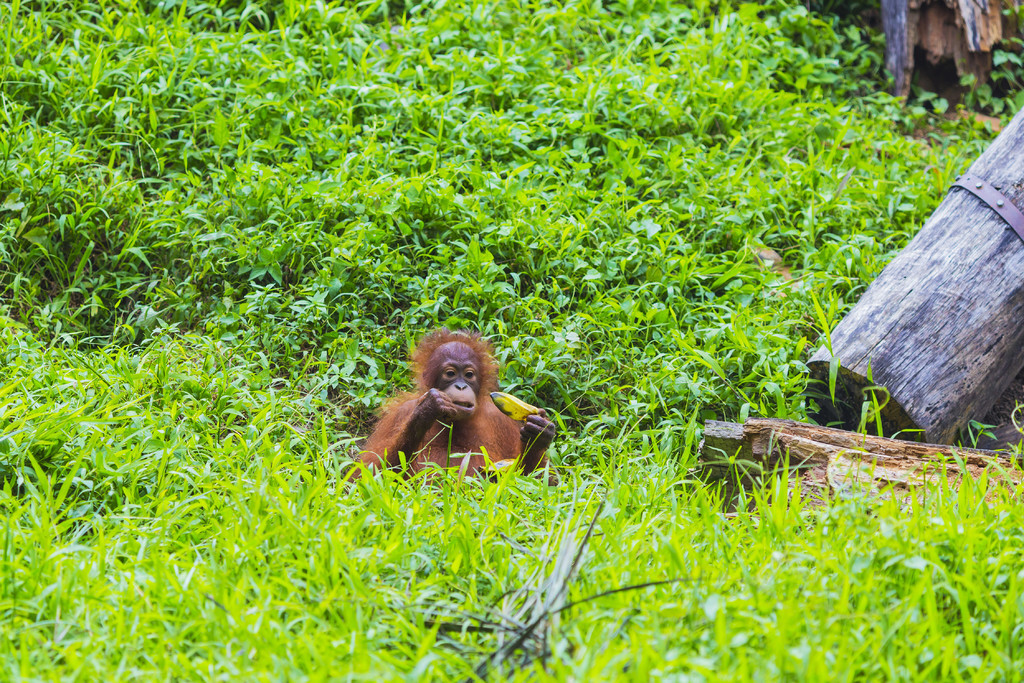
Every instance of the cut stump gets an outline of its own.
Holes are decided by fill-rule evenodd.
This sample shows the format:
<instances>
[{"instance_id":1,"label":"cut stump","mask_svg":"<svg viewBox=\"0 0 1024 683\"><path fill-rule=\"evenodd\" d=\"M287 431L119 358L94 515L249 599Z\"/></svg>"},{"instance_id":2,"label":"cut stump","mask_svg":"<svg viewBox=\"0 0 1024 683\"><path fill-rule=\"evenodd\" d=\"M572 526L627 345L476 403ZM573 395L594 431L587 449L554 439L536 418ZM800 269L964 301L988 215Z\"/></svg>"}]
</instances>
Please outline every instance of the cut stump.
<instances>
[{"instance_id":1,"label":"cut stump","mask_svg":"<svg viewBox=\"0 0 1024 683\"><path fill-rule=\"evenodd\" d=\"M965 189L954 186L912 241L890 262L849 313L830 334L830 342L818 350L807 363L813 381L809 391L819 406L815 421L856 431L862 418L862 406L872 387L885 387L873 393L881 407L882 434L944 444L952 443L971 419L983 419L1024 365L1024 243L995 210ZM1008 201L1024 209L1024 109L972 165L967 174L999 189ZM840 362L833 403L828 384L834 356Z\"/></svg>"},{"instance_id":2,"label":"cut stump","mask_svg":"<svg viewBox=\"0 0 1024 683\"><path fill-rule=\"evenodd\" d=\"M882 25L886 40L885 59L886 67L894 77L893 95L905 97L909 94L916 59L920 57L933 66L948 60L955 64L956 76L974 75L976 84L986 83L992 68L992 48L1000 42L1015 35L1018 29L1012 17L1003 15L1004 0L881 0ZM1020 6L1020 0L1010 0L1009 4L1015 9Z\"/></svg>"},{"instance_id":3,"label":"cut stump","mask_svg":"<svg viewBox=\"0 0 1024 683\"><path fill-rule=\"evenodd\" d=\"M750 490L760 479L787 472L791 484L799 486L803 494L818 502L856 491L873 492L882 497L895 496L901 498L918 497L944 483L952 490L958 489L965 476L975 480L987 473L990 486L1019 486L1024 475L1007 453L919 443L860 434L787 420L769 419L749 419L743 424L715 421L707 421L698 456L706 481L723 483L731 493L740 487Z\"/></svg>"}]
</instances>

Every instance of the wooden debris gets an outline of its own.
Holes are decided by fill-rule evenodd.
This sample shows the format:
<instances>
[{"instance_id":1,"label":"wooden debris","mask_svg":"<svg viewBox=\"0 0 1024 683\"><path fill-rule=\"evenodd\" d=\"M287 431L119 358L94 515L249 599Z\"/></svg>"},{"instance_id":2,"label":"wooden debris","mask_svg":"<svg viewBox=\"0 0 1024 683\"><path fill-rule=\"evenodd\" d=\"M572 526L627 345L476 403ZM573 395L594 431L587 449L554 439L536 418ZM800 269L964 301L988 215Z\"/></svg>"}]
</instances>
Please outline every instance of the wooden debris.
<instances>
[{"instance_id":1,"label":"wooden debris","mask_svg":"<svg viewBox=\"0 0 1024 683\"><path fill-rule=\"evenodd\" d=\"M870 491L882 496L912 497L925 494L944 481L952 489L958 488L965 475L975 480L988 471L989 483L1003 486L1020 484L1024 474L1013 462L1011 454L905 441L861 434L787 420L769 419L749 419L743 424L708 420L699 450L699 458L706 480L724 482L731 491L738 486L750 489L761 478L788 471L791 484L800 487L803 494L818 502L857 491Z\"/></svg>"}]
</instances>

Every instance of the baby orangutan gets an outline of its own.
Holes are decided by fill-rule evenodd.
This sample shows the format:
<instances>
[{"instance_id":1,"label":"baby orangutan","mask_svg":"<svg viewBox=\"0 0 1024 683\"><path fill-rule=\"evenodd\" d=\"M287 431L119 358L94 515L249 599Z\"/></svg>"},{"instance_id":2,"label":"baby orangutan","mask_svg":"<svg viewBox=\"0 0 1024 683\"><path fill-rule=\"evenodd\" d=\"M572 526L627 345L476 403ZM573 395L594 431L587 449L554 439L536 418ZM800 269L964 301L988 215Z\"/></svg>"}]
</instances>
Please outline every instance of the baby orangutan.
<instances>
[{"instance_id":1,"label":"baby orangutan","mask_svg":"<svg viewBox=\"0 0 1024 683\"><path fill-rule=\"evenodd\" d=\"M469 476L481 472L491 462L514 459L520 471L528 475L549 465L545 452L555 436L555 427L544 411L518 422L501 413L488 395L497 389L497 366L490 344L476 333L456 332L442 329L425 336L412 354L412 366L417 386L414 392L396 397L384 407L380 421L363 447L360 462L368 468L401 468L404 460L404 471L407 477L432 466L457 467Z\"/></svg>"}]
</instances>

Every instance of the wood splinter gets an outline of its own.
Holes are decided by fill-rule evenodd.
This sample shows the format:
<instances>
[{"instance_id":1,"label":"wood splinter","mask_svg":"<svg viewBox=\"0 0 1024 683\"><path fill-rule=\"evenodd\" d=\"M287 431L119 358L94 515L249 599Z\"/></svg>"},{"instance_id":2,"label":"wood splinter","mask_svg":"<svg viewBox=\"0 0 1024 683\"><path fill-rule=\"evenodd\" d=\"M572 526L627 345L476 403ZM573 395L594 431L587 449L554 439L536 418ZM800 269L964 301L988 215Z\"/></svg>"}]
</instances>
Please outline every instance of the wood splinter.
<instances>
[{"instance_id":1,"label":"wood splinter","mask_svg":"<svg viewBox=\"0 0 1024 683\"><path fill-rule=\"evenodd\" d=\"M885 498L892 496L902 498L922 494L945 480L950 489L957 490L965 475L975 480L987 472L990 485L1015 487L1024 479L1024 475L1009 453L912 442L867 435L787 420L754 418L742 424L708 420L698 457L707 481L725 483L728 492L735 492L737 485L750 490L762 475L769 476L788 467L791 482L814 501L822 502L836 495L858 491L874 492Z\"/></svg>"}]
</instances>

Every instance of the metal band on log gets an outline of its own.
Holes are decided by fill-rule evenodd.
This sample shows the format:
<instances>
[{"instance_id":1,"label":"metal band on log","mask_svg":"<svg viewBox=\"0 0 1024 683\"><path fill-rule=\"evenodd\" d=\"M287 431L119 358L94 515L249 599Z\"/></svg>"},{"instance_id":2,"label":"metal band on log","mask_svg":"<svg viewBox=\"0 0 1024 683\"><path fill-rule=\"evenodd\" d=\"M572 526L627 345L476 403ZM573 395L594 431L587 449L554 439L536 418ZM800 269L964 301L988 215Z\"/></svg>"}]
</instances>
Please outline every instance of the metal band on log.
<instances>
[{"instance_id":1,"label":"metal band on log","mask_svg":"<svg viewBox=\"0 0 1024 683\"><path fill-rule=\"evenodd\" d=\"M1000 192L998 187L992 185L983 179L969 175L959 176L953 186L965 189L979 198L994 211L999 214L1014 231L1023 242L1024 240L1024 214L1015 206L1011 200Z\"/></svg>"},{"instance_id":2,"label":"metal band on log","mask_svg":"<svg viewBox=\"0 0 1024 683\"><path fill-rule=\"evenodd\" d=\"M885 434L943 444L952 443L969 420L983 417L1024 365L1024 243L1001 216L978 197L958 187L950 191L913 240L888 265L831 334L831 350L823 345L808 362L813 383L809 391L819 404L818 422L858 429L866 388L884 386L890 397L877 392ZM967 174L987 181L1018 207L1024 206L1024 109L972 165ZM840 362L833 405L828 388L829 368L834 354Z\"/></svg>"}]
</instances>

